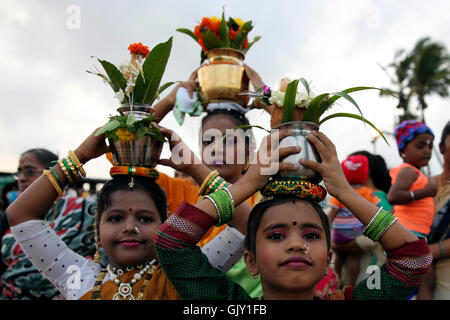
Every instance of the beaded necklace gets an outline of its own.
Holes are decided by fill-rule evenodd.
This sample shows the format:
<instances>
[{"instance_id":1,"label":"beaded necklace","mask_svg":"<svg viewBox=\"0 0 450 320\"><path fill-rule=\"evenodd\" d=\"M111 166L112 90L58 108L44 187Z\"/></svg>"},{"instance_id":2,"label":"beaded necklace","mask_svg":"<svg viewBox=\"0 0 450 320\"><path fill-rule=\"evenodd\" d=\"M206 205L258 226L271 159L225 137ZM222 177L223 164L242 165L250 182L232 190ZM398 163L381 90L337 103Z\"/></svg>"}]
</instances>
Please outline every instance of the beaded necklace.
<instances>
[{"instance_id":1,"label":"beaded necklace","mask_svg":"<svg viewBox=\"0 0 450 320\"><path fill-rule=\"evenodd\" d=\"M125 272L123 269L112 267L114 266L109 265L101 270L97 277L92 293L91 300L100 300L100 294L102 282L108 272L111 278L114 283L118 285L118 291L112 298L112 300L136 300L136 299L132 294L132 286L140 280L145 275L144 282L137 296L137 300L143 300L143 294L144 290L149 283L151 279L157 268L156 263L155 259L150 262L148 262L144 265L139 265L135 267L127 267ZM134 276L132 280L128 283L121 283L118 277L126 272L132 271L134 269L140 269Z\"/></svg>"}]
</instances>

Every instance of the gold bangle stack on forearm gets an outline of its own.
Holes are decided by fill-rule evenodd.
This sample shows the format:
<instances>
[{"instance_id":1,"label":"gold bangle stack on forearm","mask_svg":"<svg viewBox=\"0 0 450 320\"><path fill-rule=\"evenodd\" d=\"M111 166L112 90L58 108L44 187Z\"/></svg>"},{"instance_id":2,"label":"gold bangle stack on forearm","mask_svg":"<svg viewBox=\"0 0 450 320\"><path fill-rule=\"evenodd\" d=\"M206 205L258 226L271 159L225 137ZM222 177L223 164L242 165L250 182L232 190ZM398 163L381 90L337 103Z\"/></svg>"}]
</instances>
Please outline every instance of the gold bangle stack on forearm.
<instances>
[{"instance_id":1,"label":"gold bangle stack on forearm","mask_svg":"<svg viewBox=\"0 0 450 320\"><path fill-rule=\"evenodd\" d=\"M199 197L201 197L209 194L215 191L220 190L225 187L228 187L232 185L226 181L219 175L217 170L214 170L206 177L201 186L199 192Z\"/></svg>"},{"instance_id":2,"label":"gold bangle stack on forearm","mask_svg":"<svg viewBox=\"0 0 450 320\"><path fill-rule=\"evenodd\" d=\"M81 163L73 151L69 151L69 155L66 157L58 160L51 163L52 166L58 164L60 168L67 180L70 185L75 185L75 183L81 180L81 175L85 176L86 174L83 168ZM43 173L51 183L60 197L63 195L63 190L64 186L55 171L51 166L50 170L44 170Z\"/></svg>"}]
</instances>

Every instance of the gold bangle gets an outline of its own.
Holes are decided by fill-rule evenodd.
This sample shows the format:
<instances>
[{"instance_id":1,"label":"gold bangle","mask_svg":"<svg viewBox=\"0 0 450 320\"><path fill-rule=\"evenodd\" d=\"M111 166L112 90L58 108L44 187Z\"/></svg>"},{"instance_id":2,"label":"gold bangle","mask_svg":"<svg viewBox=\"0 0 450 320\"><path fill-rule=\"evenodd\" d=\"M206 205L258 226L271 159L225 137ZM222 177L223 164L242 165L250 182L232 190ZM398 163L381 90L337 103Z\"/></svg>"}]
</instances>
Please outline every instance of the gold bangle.
<instances>
[{"instance_id":1,"label":"gold bangle","mask_svg":"<svg viewBox=\"0 0 450 320\"><path fill-rule=\"evenodd\" d=\"M43 173L47 178L53 186L59 196L63 196L63 193L60 187L50 171L51 170L43 170Z\"/></svg>"},{"instance_id":2,"label":"gold bangle","mask_svg":"<svg viewBox=\"0 0 450 320\"><path fill-rule=\"evenodd\" d=\"M205 190L205 189L208 184L208 183L211 179L213 177L216 175L218 175L218 171L217 170L213 170L215 171L210 172L206 178L204 180L199 190L199 195L202 195Z\"/></svg>"},{"instance_id":3,"label":"gold bangle","mask_svg":"<svg viewBox=\"0 0 450 320\"><path fill-rule=\"evenodd\" d=\"M82 166L83 166L76 155L72 150L69 150L68 153L70 157L74 162L77 170L79 170L79 171L84 178L86 176L86 172L84 170Z\"/></svg>"},{"instance_id":4,"label":"gold bangle","mask_svg":"<svg viewBox=\"0 0 450 320\"><path fill-rule=\"evenodd\" d=\"M58 161L58 164L66 177L69 182L69 184L73 185L74 184L73 180L70 175L62 160L60 158Z\"/></svg>"},{"instance_id":5,"label":"gold bangle","mask_svg":"<svg viewBox=\"0 0 450 320\"><path fill-rule=\"evenodd\" d=\"M65 159L72 173L79 182L81 179L79 171L76 168L74 163L68 155Z\"/></svg>"},{"instance_id":6,"label":"gold bangle","mask_svg":"<svg viewBox=\"0 0 450 320\"><path fill-rule=\"evenodd\" d=\"M219 183L220 179L221 181L222 179L219 175L217 176L209 183L205 193L207 194L211 193L214 187L217 183Z\"/></svg>"}]
</instances>

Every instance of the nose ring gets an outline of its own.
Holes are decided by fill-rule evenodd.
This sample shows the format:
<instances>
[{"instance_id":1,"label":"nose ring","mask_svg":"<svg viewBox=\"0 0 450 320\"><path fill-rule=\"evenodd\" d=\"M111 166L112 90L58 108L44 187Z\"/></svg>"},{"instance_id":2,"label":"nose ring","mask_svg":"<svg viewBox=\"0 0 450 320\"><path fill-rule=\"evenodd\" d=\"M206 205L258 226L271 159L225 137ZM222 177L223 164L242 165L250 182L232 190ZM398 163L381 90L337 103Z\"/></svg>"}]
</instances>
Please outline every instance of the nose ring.
<instances>
[{"instance_id":1,"label":"nose ring","mask_svg":"<svg viewBox=\"0 0 450 320\"><path fill-rule=\"evenodd\" d=\"M135 226L134 229L135 233L137 234L141 233L140 232L137 226Z\"/></svg>"},{"instance_id":2,"label":"nose ring","mask_svg":"<svg viewBox=\"0 0 450 320\"><path fill-rule=\"evenodd\" d=\"M309 254L309 253L311 250L310 246L306 243L305 244L303 248L303 250L305 254Z\"/></svg>"}]
</instances>

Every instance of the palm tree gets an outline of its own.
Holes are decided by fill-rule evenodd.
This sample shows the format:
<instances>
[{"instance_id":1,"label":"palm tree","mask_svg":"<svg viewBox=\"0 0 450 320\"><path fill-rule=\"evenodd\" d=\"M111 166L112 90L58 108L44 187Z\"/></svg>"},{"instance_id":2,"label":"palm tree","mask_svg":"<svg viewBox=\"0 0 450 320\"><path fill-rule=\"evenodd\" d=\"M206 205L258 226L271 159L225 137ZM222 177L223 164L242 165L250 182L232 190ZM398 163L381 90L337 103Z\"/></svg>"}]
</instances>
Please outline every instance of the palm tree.
<instances>
[{"instance_id":1,"label":"palm tree","mask_svg":"<svg viewBox=\"0 0 450 320\"><path fill-rule=\"evenodd\" d=\"M409 82L409 86L411 90L417 97L419 105L418 107L421 111L422 122L425 122L424 115L424 111L428 106L425 100L425 97L433 94L437 94L442 97L450 96L448 88L450 84L450 57L445 47L441 44L436 42L432 42L428 36L419 40L410 54L412 75Z\"/></svg>"},{"instance_id":2,"label":"palm tree","mask_svg":"<svg viewBox=\"0 0 450 320\"><path fill-rule=\"evenodd\" d=\"M386 72L395 88L382 88L393 93L398 97L398 103L396 107L403 110L403 114L397 119L397 123L407 120L417 119L417 116L412 113L409 109L409 103L413 93L409 87L409 84L411 76L411 69L412 59L410 55L406 54L404 50L402 49L396 52L394 56L394 61L386 67L380 66L384 72ZM386 93L380 90L380 96L391 96ZM387 69L393 69L393 76Z\"/></svg>"}]
</instances>

